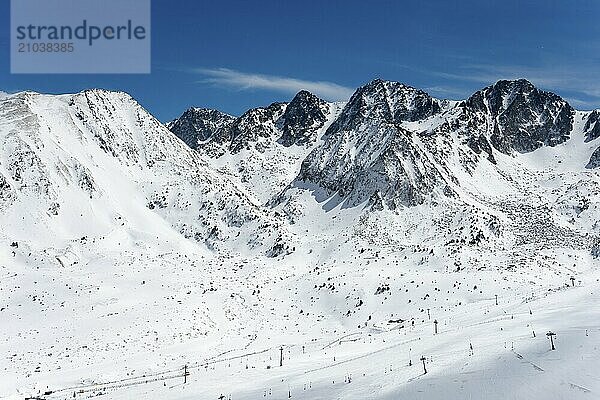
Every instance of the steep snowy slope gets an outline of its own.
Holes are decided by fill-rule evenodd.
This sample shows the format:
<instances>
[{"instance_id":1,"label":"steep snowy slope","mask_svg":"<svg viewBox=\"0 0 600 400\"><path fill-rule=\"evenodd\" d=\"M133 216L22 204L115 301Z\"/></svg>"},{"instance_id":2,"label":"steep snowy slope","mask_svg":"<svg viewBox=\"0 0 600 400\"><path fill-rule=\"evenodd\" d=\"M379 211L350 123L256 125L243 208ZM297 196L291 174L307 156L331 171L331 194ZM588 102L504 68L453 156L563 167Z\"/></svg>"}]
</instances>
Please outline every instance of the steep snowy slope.
<instances>
[{"instance_id":1,"label":"steep snowy slope","mask_svg":"<svg viewBox=\"0 0 600 400\"><path fill-rule=\"evenodd\" d=\"M215 173L201 157L186 146L126 94L93 90L74 95L46 96L33 93L23 93L11 96L0 103L0 140L2 144L0 158L2 212L0 216L3 234L19 241L28 241L35 231L35 246L59 246L84 236L105 234L114 229L147 229L148 220L161 220L188 238L217 247L222 240L234 240L240 248L264 246L278 236L277 220L255 204L223 175ZM256 233L258 226L264 226L263 237Z\"/></svg>"},{"instance_id":2,"label":"steep snowy slope","mask_svg":"<svg viewBox=\"0 0 600 400\"><path fill-rule=\"evenodd\" d=\"M565 101L555 94L539 90L526 80L501 81L479 91L463 102L438 101L420 90L398 83L377 79L358 89L336 119L329 124L321 140L305 159L298 175L285 190L267 203L288 217L293 227L292 248L316 247L320 242L336 243L338 230L314 230L330 218L333 209L348 210L337 217L343 224L338 228L357 231L370 245L393 244L410 248L417 243L426 243L452 265L473 267L493 249L502 256L489 263L493 269L500 263L512 266L524 266L540 249L564 246L589 254L597 248L598 228L594 221L600 203L597 174L585 169L599 144L594 135L598 113L577 112ZM243 169L230 171L242 179L252 181L250 188L268 200L273 191L262 192L260 184L269 180L258 170L252 167L250 175ZM253 123L255 132L264 132L263 122L246 118L248 130ZM255 159L248 153L237 159L239 163ZM260 147L256 135L246 146ZM420 233L416 242L412 238L416 231ZM224 157L225 165L231 165L230 159ZM479 255L470 257L471 249Z\"/></svg>"}]
</instances>

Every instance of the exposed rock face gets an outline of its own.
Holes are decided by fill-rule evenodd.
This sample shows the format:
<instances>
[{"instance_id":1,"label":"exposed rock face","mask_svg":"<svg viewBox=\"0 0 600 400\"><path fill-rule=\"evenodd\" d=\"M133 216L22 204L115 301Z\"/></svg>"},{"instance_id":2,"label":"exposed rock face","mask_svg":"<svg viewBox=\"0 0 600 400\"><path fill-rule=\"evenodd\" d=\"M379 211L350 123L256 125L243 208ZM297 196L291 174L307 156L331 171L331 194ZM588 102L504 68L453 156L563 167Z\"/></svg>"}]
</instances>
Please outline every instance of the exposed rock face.
<instances>
[{"instance_id":1,"label":"exposed rock face","mask_svg":"<svg viewBox=\"0 0 600 400\"><path fill-rule=\"evenodd\" d=\"M218 142L224 142L228 137L228 131L236 117L221 112L217 110L202 108L190 108L179 118L171 123L168 127L174 133L190 147L196 149L204 143L212 139Z\"/></svg>"},{"instance_id":2,"label":"exposed rock face","mask_svg":"<svg viewBox=\"0 0 600 400\"><path fill-rule=\"evenodd\" d=\"M589 114L588 118L584 127L585 139L586 142L589 142L599 138L600 136L600 110L595 110ZM587 169L592 169L600 167L600 147L595 150L586 166Z\"/></svg>"},{"instance_id":3,"label":"exposed rock face","mask_svg":"<svg viewBox=\"0 0 600 400\"><path fill-rule=\"evenodd\" d=\"M586 168L590 169L594 169L600 167L600 147L595 150L590 159L590 160L586 166Z\"/></svg>"},{"instance_id":4,"label":"exposed rock face","mask_svg":"<svg viewBox=\"0 0 600 400\"><path fill-rule=\"evenodd\" d=\"M234 121L229 130L230 143L229 144L229 149L232 153L236 153L244 149L248 149L255 146L259 151L263 149L272 141L279 136L278 121L284 113L286 108L286 103L274 103L267 107L251 109Z\"/></svg>"},{"instance_id":5,"label":"exposed rock face","mask_svg":"<svg viewBox=\"0 0 600 400\"><path fill-rule=\"evenodd\" d=\"M179 118L168 124L168 128L193 149L202 148L212 156L220 156L226 153L237 153L244 149L255 148L261 151L271 142L277 140L281 145L288 147L294 145L310 145L316 141L318 133L326 122L331 110L331 105L308 91L302 90L288 103L274 103L266 107L260 107L249 110L237 118L230 116L219 111L201 108L190 108ZM215 151L216 146L220 146L220 151Z\"/></svg>"},{"instance_id":6,"label":"exposed rock face","mask_svg":"<svg viewBox=\"0 0 600 400\"><path fill-rule=\"evenodd\" d=\"M476 93L460 105L464 110L466 114L471 114L473 132L474 136L481 136L482 130L488 132L491 145L500 152L509 154L515 151L523 153L533 151L543 146L554 146L564 142L568 139L573 126L573 109L568 103L558 96L552 93L539 90L527 80L522 79L514 81L502 80Z\"/></svg>"},{"instance_id":7,"label":"exposed rock face","mask_svg":"<svg viewBox=\"0 0 600 400\"><path fill-rule=\"evenodd\" d=\"M280 143L287 147L295 144L299 145L312 144L317 138L317 133L319 129L323 127L329 113L329 106L327 103L308 91L300 91L288 105L282 118L283 122L282 131L282 135L279 140Z\"/></svg>"},{"instance_id":8,"label":"exposed rock face","mask_svg":"<svg viewBox=\"0 0 600 400\"><path fill-rule=\"evenodd\" d=\"M600 110L595 110L590 113L586 122L584 129L586 141L587 142L594 140L600 137Z\"/></svg>"},{"instance_id":9,"label":"exposed rock face","mask_svg":"<svg viewBox=\"0 0 600 400\"><path fill-rule=\"evenodd\" d=\"M358 89L351 98L342 113L329 129L328 132L350 131L369 122L365 120L377 120L384 121L389 124L398 124L404 121L417 121L438 113L441 109L440 102L421 90L410 87L398 82L393 82L377 79Z\"/></svg>"}]
</instances>

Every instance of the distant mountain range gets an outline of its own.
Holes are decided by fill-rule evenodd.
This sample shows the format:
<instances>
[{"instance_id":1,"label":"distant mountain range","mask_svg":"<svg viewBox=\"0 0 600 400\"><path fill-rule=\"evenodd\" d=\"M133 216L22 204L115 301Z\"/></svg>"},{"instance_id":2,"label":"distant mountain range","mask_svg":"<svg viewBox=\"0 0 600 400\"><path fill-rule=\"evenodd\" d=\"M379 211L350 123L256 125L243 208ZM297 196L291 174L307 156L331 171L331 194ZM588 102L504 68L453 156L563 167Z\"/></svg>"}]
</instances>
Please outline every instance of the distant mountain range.
<instances>
[{"instance_id":1,"label":"distant mountain range","mask_svg":"<svg viewBox=\"0 0 600 400\"><path fill-rule=\"evenodd\" d=\"M188 364L205 398L207 377L216 375L209 396L216 399L231 379L243 380L248 399L260 397L275 383L278 397L318 384L327 393L313 398L398 398L373 389L389 375L388 388L408 387L414 379L430 388L430 375L463 382L464 375L450 374L483 356L480 376L501 376L505 365L519 364L502 388L517 394L523 379L544 391L564 370L577 370L593 345L592 293L597 281L600 234L600 111L575 111L567 101L524 80L496 82L462 101L440 100L407 85L377 79L357 89L347 103L329 103L303 90L290 101L252 109L237 117L204 108L189 108L179 119L163 125L126 93L94 90L59 96L25 92L0 97L0 306L3 370L0 394L21 398L59 388L95 387L100 394L129 390L95 383L135 379L145 381L156 373L174 374ZM546 376L522 360L548 355L543 332L558 327L570 345ZM178 398L187 388L159 383L138 386L141 397ZM423 379L417 356L435 357L431 374ZM512 341L527 352L523 357L506 349ZM439 318L441 335L432 335L431 321ZM351 372L361 384L338 383ZM573 393L573 385L559 384L560 394ZM286 359L283 369L272 368L282 353ZM470 339L475 345L475 356L468 353ZM153 397L144 390L163 391Z\"/></svg>"},{"instance_id":2,"label":"distant mountain range","mask_svg":"<svg viewBox=\"0 0 600 400\"><path fill-rule=\"evenodd\" d=\"M314 206L297 201L301 193L310 193L317 203L327 200L327 207L360 208L367 212L404 209L424 205L434 208L443 204L472 209L472 218L485 220L485 236L495 237L501 234L490 226L506 215L506 202L520 201L531 206L548 208L553 216L547 223L569 236L598 234L591 212L597 207L598 175L595 169L600 165L600 112L575 111L567 102L555 94L538 89L526 80L500 81L477 92L464 101L439 100L418 89L400 83L377 79L359 88L347 103L329 103L306 91L299 92L289 103L275 103L234 117L213 109L191 108L165 127L126 94L92 89L75 95L50 96L27 92L7 96L0 102L0 123L3 144L0 165L0 200L5 235L18 237L24 234L22 221L43 226L44 241L67 240L114 226L152 212L183 236L216 248L247 247L274 256L289 253L295 240L289 226ZM540 174L560 176L551 186ZM84 227L74 221L93 219L94 223ZM565 192L575 190L578 197L567 197Z\"/></svg>"},{"instance_id":3,"label":"distant mountain range","mask_svg":"<svg viewBox=\"0 0 600 400\"><path fill-rule=\"evenodd\" d=\"M435 194L455 198L461 189L460 174L470 177L478 166L485 165L501 175L508 173L496 161L498 154L512 160L543 147L555 147L583 135L585 143L591 143L600 136L600 115L598 111L578 112L559 96L539 89L526 80L500 81L475 93L464 101L451 101L435 99L423 91L400 83L377 79L358 89L346 104L330 104L305 91L299 92L289 104L275 103L265 108L251 109L237 119L216 110L190 108L178 119L169 124L169 128L189 146L248 183L249 191L259 192L259 198L266 202L287 186L314 184L331 195L337 194L349 205L385 203L390 207L418 205ZM287 169L298 172L292 181L287 174L276 182L265 194L253 179L260 169L279 167L286 162L287 155L293 156ZM600 144L587 146L585 154L577 153L582 159L580 171L599 167ZM268 165L263 155L277 152L278 165Z\"/></svg>"}]
</instances>

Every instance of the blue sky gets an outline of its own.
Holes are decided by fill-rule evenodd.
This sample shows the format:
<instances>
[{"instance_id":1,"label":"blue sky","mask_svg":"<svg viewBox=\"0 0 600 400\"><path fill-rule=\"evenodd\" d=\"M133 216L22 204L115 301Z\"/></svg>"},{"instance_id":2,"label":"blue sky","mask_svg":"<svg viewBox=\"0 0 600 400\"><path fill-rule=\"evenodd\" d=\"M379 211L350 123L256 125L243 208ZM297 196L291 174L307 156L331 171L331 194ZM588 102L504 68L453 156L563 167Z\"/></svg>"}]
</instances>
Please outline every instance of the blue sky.
<instances>
[{"instance_id":1,"label":"blue sky","mask_svg":"<svg viewBox=\"0 0 600 400\"><path fill-rule=\"evenodd\" d=\"M360 0L244 1L152 0L152 73L148 75L11 75L9 59L9 1L0 0L0 90L12 92L26 89L51 93L66 93L94 87L127 91L162 121L171 120L191 105L215 108L237 115L249 108L290 99L299 89L306 88L330 100L344 100L357 87L377 77L400 81L423 89L438 97L460 99L498 79L526 77L540 87L556 92L570 101L575 108L586 109L600 107L600 0L456 0L402 1Z\"/></svg>"}]
</instances>

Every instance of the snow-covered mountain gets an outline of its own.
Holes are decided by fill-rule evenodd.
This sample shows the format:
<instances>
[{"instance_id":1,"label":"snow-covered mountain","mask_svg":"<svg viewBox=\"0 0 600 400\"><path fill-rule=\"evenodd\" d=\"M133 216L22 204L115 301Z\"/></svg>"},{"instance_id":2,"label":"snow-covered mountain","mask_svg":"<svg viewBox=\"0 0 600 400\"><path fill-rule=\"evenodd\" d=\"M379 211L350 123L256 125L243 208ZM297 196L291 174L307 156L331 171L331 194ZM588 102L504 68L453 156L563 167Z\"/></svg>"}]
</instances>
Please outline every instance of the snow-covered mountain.
<instances>
[{"instance_id":1,"label":"snow-covered mountain","mask_svg":"<svg viewBox=\"0 0 600 400\"><path fill-rule=\"evenodd\" d=\"M168 126L179 137L187 143L189 137L201 137L193 147L199 153L208 158L212 158L211 164L226 174L235 176L239 179L238 183L252 193L260 203L266 203L289 184L297 174L302 161L318 141L326 129L337 116L343 105L339 103L328 103L306 91L301 91L288 103L275 103L268 106L252 109L235 119L228 120L223 124L223 114L216 110L188 111ZM201 127L193 132L196 126Z\"/></svg>"},{"instance_id":2,"label":"snow-covered mountain","mask_svg":"<svg viewBox=\"0 0 600 400\"><path fill-rule=\"evenodd\" d=\"M303 90L290 101L252 109L237 118L212 109L192 108L165 127L125 93L91 90L72 95L52 96L26 92L0 98L0 280L0 374L0 397L60 399L105 395L109 398L295 398L306 399L487 398L542 398L550 389L556 398L588 398L599 393L597 370L599 328L593 323L598 295L600 243L600 112L576 111L563 99L524 80L498 82L461 101L440 100L407 85L377 79L359 88L346 103L328 103ZM558 351L547 352L548 330L557 333ZM178 384L184 364L192 372L185 385ZM428 374L424 376L420 357L427 363Z\"/></svg>"},{"instance_id":3,"label":"snow-covered mountain","mask_svg":"<svg viewBox=\"0 0 600 400\"><path fill-rule=\"evenodd\" d=\"M0 156L0 180L2 208L0 215L2 234L18 241L33 241L37 246L48 245L61 246L76 238L104 235L114 229L147 229L148 221L160 220L185 237L213 246L238 236L245 229L246 247L267 246L271 236L277 237L279 223L275 217L251 200L246 193L221 174L216 173L207 162L178 139L126 94L91 89L76 95L50 96L26 92L11 96L0 103L0 117L2 152ZM256 236L258 226L265 228L261 233L267 237ZM36 241L31 240L31 232L36 232Z\"/></svg>"},{"instance_id":4,"label":"snow-covered mountain","mask_svg":"<svg viewBox=\"0 0 600 400\"><path fill-rule=\"evenodd\" d=\"M434 117L450 106L449 102L437 101L422 91L394 82L376 80L357 90L341 114L326 132L323 144L314 150L303 162L297 181L318 186L345 199L348 206L356 206L367 201L379 202L384 199L389 205L413 205L421 203L426 195L435 189L449 194L452 190L436 167L428 158L427 149L423 148L418 137L420 133L402 127L403 122L411 123Z\"/></svg>"},{"instance_id":5,"label":"snow-covered mountain","mask_svg":"<svg viewBox=\"0 0 600 400\"><path fill-rule=\"evenodd\" d=\"M555 146L566 141L573 131L574 111L568 103L556 95L539 90L525 80L499 82L476 93L465 101L457 103L446 102L434 99L422 91L398 83L375 80L357 91L340 116L327 131L324 145L315 149L304 161L296 184L314 184L344 198L352 207L367 201L378 202L382 200L392 207L421 204L426 198L436 193L455 198L463 185L461 175L472 181L472 171L483 163L480 156L482 152L490 163L495 164L498 153L506 154L530 152L543 146Z\"/></svg>"}]
</instances>

